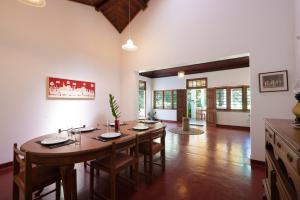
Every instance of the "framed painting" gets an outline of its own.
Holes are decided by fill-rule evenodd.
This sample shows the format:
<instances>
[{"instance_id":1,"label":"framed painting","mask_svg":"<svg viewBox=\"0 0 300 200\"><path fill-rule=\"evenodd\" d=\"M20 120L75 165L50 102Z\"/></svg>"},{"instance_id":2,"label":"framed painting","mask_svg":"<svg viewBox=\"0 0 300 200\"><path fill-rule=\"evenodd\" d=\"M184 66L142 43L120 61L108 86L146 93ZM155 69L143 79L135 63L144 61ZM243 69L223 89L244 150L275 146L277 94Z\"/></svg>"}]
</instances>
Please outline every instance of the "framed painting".
<instances>
[{"instance_id":1,"label":"framed painting","mask_svg":"<svg viewBox=\"0 0 300 200\"><path fill-rule=\"evenodd\" d=\"M95 97L95 83L93 82L82 81L74 80L59 78L52 77L48 77L47 80L47 96L48 98L61 99L94 99Z\"/></svg>"},{"instance_id":2,"label":"framed painting","mask_svg":"<svg viewBox=\"0 0 300 200\"><path fill-rule=\"evenodd\" d=\"M288 71L286 70L282 70L284 71L279 71L263 73L259 73L259 90L261 93L264 92L270 92L287 91L289 90L288 85Z\"/></svg>"}]
</instances>

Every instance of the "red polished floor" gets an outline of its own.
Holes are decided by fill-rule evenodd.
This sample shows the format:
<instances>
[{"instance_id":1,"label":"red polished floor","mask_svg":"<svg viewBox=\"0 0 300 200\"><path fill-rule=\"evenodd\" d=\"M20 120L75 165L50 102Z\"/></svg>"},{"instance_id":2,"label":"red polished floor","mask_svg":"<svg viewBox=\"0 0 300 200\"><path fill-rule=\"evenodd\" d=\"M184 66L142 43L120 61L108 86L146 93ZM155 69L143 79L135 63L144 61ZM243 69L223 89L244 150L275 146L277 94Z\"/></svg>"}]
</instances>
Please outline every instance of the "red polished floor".
<instances>
[{"instance_id":1,"label":"red polished floor","mask_svg":"<svg viewBox=\"0 0 300 200\"><path fill-rule=\"evenodd\" d=\"M163 175L159 167L155 167L155 177L152 184L147 186L142 179L140 189L136 192L128 185L121 182L118 183L118 199L129 199L136 200L141 199L145 200L149 199L192 200L196 199L210 200L240 200L244 199L251 200L261 199L263 191L262 184L262 180L264 176L264 168L259 166L251 166L249 161L250 153L250 136L248 132L244 131L215 128L207 128L206 132L201 135L178 135L168 132L166 139L166 171ZM11 200L12 168L0 169L0 200ZM78 165L77 168L78 199L84 200L89 198L89 172L84 170L82 165ZM97 185L102 188L97 190L105 193L109 192L107 176L102 172L100 177L97 181ZM49 195L46 199L54 199L54 195ZM175 124L168 124L168 128L175 126Z\"/></svg>"}]
</instances>

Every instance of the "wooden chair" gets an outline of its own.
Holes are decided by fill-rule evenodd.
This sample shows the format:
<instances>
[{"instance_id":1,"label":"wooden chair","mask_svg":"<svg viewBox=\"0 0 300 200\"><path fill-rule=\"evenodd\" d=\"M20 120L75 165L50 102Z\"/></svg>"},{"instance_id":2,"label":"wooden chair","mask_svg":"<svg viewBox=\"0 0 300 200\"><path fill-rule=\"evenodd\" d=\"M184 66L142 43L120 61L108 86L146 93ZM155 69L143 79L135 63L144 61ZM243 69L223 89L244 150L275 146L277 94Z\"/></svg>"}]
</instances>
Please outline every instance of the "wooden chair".
<instances>
[{"instance_id":1,"label":"wooden chair","mask_svg":"<svg viewBox=\"0 0 300 200\"><path fill-rule=\"evenodd\" d=\"M13 149L13 200L19 200L19 195L20 189L24 194L25 200L39 199L55 191L56 191L56 199L60 199L60 184L61 178L59 170L57 167L53 167L43 166L34 165L31 161L32 155L26 151L26 153L19 150L15 142ZM56 188L44 194L41 194L44 188L54 183L56 184ZM37 191L34 199L32 193Z\"/></svg>"},{"instance_id":2,"label":"wooden chair","mask_svg":"<svg viewBox=\"0 0 300 200\"><path fill-rule=\"evenodd\" d=\"M125 169L132 168L134 173L134 181L129 181L134 184L136 189L138 188L138 135L134 138L123 142L117 143L113 143L111 149L111 156L102 159L98 159L91 162L90 179L90 190L91 200L96 195L97 195L94 191L94 173L95 169L104 171L110 174L110 183L111 181L110 190L110 199L115 200L116 198L116 179L120 172ZM104 195L99 194L101 198L108 199ZM128 150L133 150L130 154L128 154Z\"/></svg>"},{"instance_id":3,"label":"wooden chair","mask_svg":"<svg viewBox=\"0 0 300 200\"><path fill-rule=\"evenodd\" d=\"M144 136L144 138L141 137L139 147L139 153L144 155L144 170L149 182L151 183L152 182L153 170L153 165L157 165L162 167L162 171L165 172L165 135L166 133L164 129L159 130L154 132L150 132L149 135ZM158 153L162 154L161 155L160 160L161 158L161 163L159 163L153 162L153 156ZM160 143L155 142L154 140L158 139L159 137L160 139ZM149 171L147 170L148 166L147 164L149 164Z\"/></svg>"}]
</instances>

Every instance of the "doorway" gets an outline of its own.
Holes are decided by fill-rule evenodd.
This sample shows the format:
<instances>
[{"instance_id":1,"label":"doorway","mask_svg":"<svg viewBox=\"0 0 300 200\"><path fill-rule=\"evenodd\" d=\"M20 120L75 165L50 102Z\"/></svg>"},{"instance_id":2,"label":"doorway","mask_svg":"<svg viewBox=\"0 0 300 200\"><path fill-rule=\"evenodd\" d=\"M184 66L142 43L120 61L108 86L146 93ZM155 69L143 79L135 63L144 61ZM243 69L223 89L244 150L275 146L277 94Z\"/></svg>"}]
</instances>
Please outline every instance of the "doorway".
<instances>
[{"instance_id":1,"label":"doorway","mask_svg":"<svg viewBox=\"0 0 300 200\"><path fill-rule=\"evenodd\" d=\"M139 118L142 119L146 118L146 82L140 80L139 83L139 90L138 105L139 107L138 106L139 112Z\"/></svg>"},{"instance_id":2,"label":"doorway","mask_svg":"<svg viewBox=\"0 0 300 200\"><path fill-rule=\"evenodd\" d=\"M190 124L197 125L204 125L206 121L206 89L204 88L200 89L188 89L187 92L187 108L188 118L190 118Z\"/></svg>"},{"instance_id":3,"label":"doorway","mask_svg":"<svg viewBox=\"0 0 300 200\"><path fill-rule=\"evenodd\" d=\"M193 125L205 125L206 123L206 109L207 107L206 103L207 99L207 78L198 78L196 79L187 79L186 83L187 93L187 116L190 120L190 124Z\"/></svg>"}]
</instances>

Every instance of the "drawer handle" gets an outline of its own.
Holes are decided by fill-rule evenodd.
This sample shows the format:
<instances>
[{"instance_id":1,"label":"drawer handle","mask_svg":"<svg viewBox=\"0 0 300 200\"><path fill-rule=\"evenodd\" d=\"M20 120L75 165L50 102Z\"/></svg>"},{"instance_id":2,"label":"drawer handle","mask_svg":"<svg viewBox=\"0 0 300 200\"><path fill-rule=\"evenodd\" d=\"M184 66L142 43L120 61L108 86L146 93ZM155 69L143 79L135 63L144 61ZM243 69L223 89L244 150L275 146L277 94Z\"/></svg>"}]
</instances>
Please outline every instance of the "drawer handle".
<instances>
[{"instance_id":1,"label":"drawer handle","mask_svg":"<svg viewBox=\"0 0 300 200\"><path fill-rule=\"evenodd\" d=\"M281 148L281 145L278 141L277 143L277 147L280 148Z\"/></svg>"},{"instance_id":2,"label":"drawer handle","mask_svg":"<svg viewBox=\"0 0 300 200\"><path fill-rule=\"evenodd\" d=\"M289 162L293 162L293 157L289 154L287 154L287 158Z\"/></svg>"}]
</instances>

